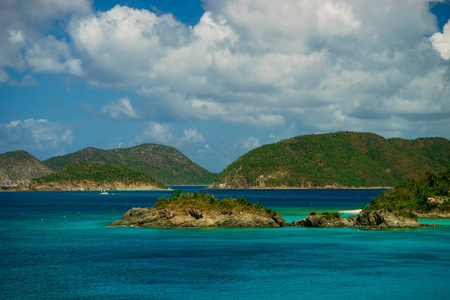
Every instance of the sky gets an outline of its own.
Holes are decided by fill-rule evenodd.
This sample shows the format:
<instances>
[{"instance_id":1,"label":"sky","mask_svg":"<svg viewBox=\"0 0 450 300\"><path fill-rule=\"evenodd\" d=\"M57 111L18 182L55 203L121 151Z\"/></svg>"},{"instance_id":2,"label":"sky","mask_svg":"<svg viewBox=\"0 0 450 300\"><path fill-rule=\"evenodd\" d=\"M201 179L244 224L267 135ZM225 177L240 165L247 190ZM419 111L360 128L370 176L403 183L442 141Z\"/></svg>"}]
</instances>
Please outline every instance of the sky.
<instances>
[{"instance_id":1,"label":"sky","mask_svg":"<svg viewBox=\"0 0 450 300\"><path fill-rule=\"evenodd\" d=\"M372 132L387 138L450 137L450 1L402 0L361 1L357 0L136 0L113 1L66 0L0 0L0 153L24 149L41 160L91 147L110 149L130 147L146 143L153 143L174 146L196 163L213 172L219 172L243 154L257 147L299 135L345 131Z\"/></svg>"}]
</instances>

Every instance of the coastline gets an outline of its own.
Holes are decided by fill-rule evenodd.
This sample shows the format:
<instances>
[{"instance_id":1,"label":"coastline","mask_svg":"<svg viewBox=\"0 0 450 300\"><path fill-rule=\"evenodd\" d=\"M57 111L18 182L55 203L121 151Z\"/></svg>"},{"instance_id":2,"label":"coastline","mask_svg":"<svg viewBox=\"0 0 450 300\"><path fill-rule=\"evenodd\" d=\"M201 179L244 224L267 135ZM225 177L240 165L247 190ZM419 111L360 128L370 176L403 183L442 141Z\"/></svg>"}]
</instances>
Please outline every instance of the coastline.
<instances>
[{"instance_id":1,"label":"coastline","mask_svg":"<svg viewBox=\"0 0 450 300\"><path fill-rule=\"evenodd\" d=\"M213 185L211 185L206 188L208 189L225 190L229 189L238 190L293 190L360 190L381 189L379 190L386 189L391 189L394 187L376 187L372 186L368 187L357 187L335 186L313 187L290 187L286 186L274 187L250 187L246 188L238 187L213 187Z\"/></svg>"},{"instance_id":2,"label":"coastline","mask_svg":"<svg viewBox=\"0 0 450 300\"><path fill-rule=\"evenodd\" d=\"M338 211L339 213L352 214L358 214L363 210L361 209L358 209L354 210L348 210Z\"/></svg>"}]
</instances>

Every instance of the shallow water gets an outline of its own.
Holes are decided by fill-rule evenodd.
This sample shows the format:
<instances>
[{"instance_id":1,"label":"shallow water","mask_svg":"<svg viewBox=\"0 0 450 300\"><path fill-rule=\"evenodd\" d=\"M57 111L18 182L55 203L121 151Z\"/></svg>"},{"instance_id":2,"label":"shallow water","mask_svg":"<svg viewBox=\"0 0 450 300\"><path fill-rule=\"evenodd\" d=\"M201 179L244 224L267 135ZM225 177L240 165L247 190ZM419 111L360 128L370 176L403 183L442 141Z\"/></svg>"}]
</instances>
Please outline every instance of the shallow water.
<instances>
[{"instance_id":1,"label":"shallow water","mask_svg":"<svg viewBox=\"0 0 450 300\"><path fill-rule=\"evenodd\" d=\"M360 299L406 298L415 299L448 299L450 288L448 284L450 261L450 223L446 220L438 220L441 227L415 230L391 230L383 231L348 229L287 228L265 229L165 229L109 228L107 224L120 218L131 207L153 205L158 197L171 195L168 191L153 192L116 192L112 195L102 196L95 192L46 192L32 193L22 192L0 193L0 299L55 298L116 299L212 299L244 298L249 299L307 299L311 298ZM273 208L289 221L308 215L311 210L321 211L358 209L370 203L370 198L378 194L380 190L209 190L216 196L240 196Z\"/></svg>"}]
</instances>

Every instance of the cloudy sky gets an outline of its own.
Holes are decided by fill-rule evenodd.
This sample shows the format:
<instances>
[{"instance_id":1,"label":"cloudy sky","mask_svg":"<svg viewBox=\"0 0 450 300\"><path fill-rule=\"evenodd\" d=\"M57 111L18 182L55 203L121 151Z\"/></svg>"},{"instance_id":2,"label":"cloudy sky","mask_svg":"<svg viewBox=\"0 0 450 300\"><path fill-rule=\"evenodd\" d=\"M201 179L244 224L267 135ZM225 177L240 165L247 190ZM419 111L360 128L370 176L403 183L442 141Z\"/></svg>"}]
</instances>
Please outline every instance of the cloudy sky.
<instances>
[{"instance_id":1,"label":"cloudy sky","mask_svg":"<svg viewBox=\"0 0 450 300\"><path fill-rule=\"evenodd\" d=\"M450 1L402 0L361 1L357 0L138 0L111 1L66 0L0 0L0 153L22 149L41 159L77 151L89 146L106 149L153 143L175 146L195 162L213 172L218 172L240 156L255 147L299 135L347 130L376 133L387 138L395 137L412 138L438 136L450 139Z\"/></svg>"}]
</instances>

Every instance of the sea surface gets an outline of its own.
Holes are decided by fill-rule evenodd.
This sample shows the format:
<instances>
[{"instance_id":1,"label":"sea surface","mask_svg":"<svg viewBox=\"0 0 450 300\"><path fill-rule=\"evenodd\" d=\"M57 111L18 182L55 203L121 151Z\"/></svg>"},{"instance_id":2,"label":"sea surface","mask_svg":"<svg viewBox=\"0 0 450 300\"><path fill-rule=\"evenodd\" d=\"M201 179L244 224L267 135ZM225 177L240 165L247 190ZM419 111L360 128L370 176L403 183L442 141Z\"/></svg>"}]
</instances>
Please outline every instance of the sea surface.
<instances>
[{"instance_id":1,"label":"sea surface","mask_svg":"<svg viewBox=\"0 0 450 300\"><path fill-rule=\"evenodd\" d=\"M328 229L306 228L242 229L152 229L106 227L110 223L119 219L132 207L145 207L153 205L159 197L172 195L170 191L118 192L102 195L97 192L0 192L0 299L450 299L450 220L427 220L428 224L436 221L440 226L436 228L405 230L361 230L344 228ZM308 215L310 211L352 210L365 207L381 190L206 190L218 197L236 195L275 209L288 221L297 220ZM183 187L184 191L205 190L201 187Z\"/></svg>"}]
</instances>

